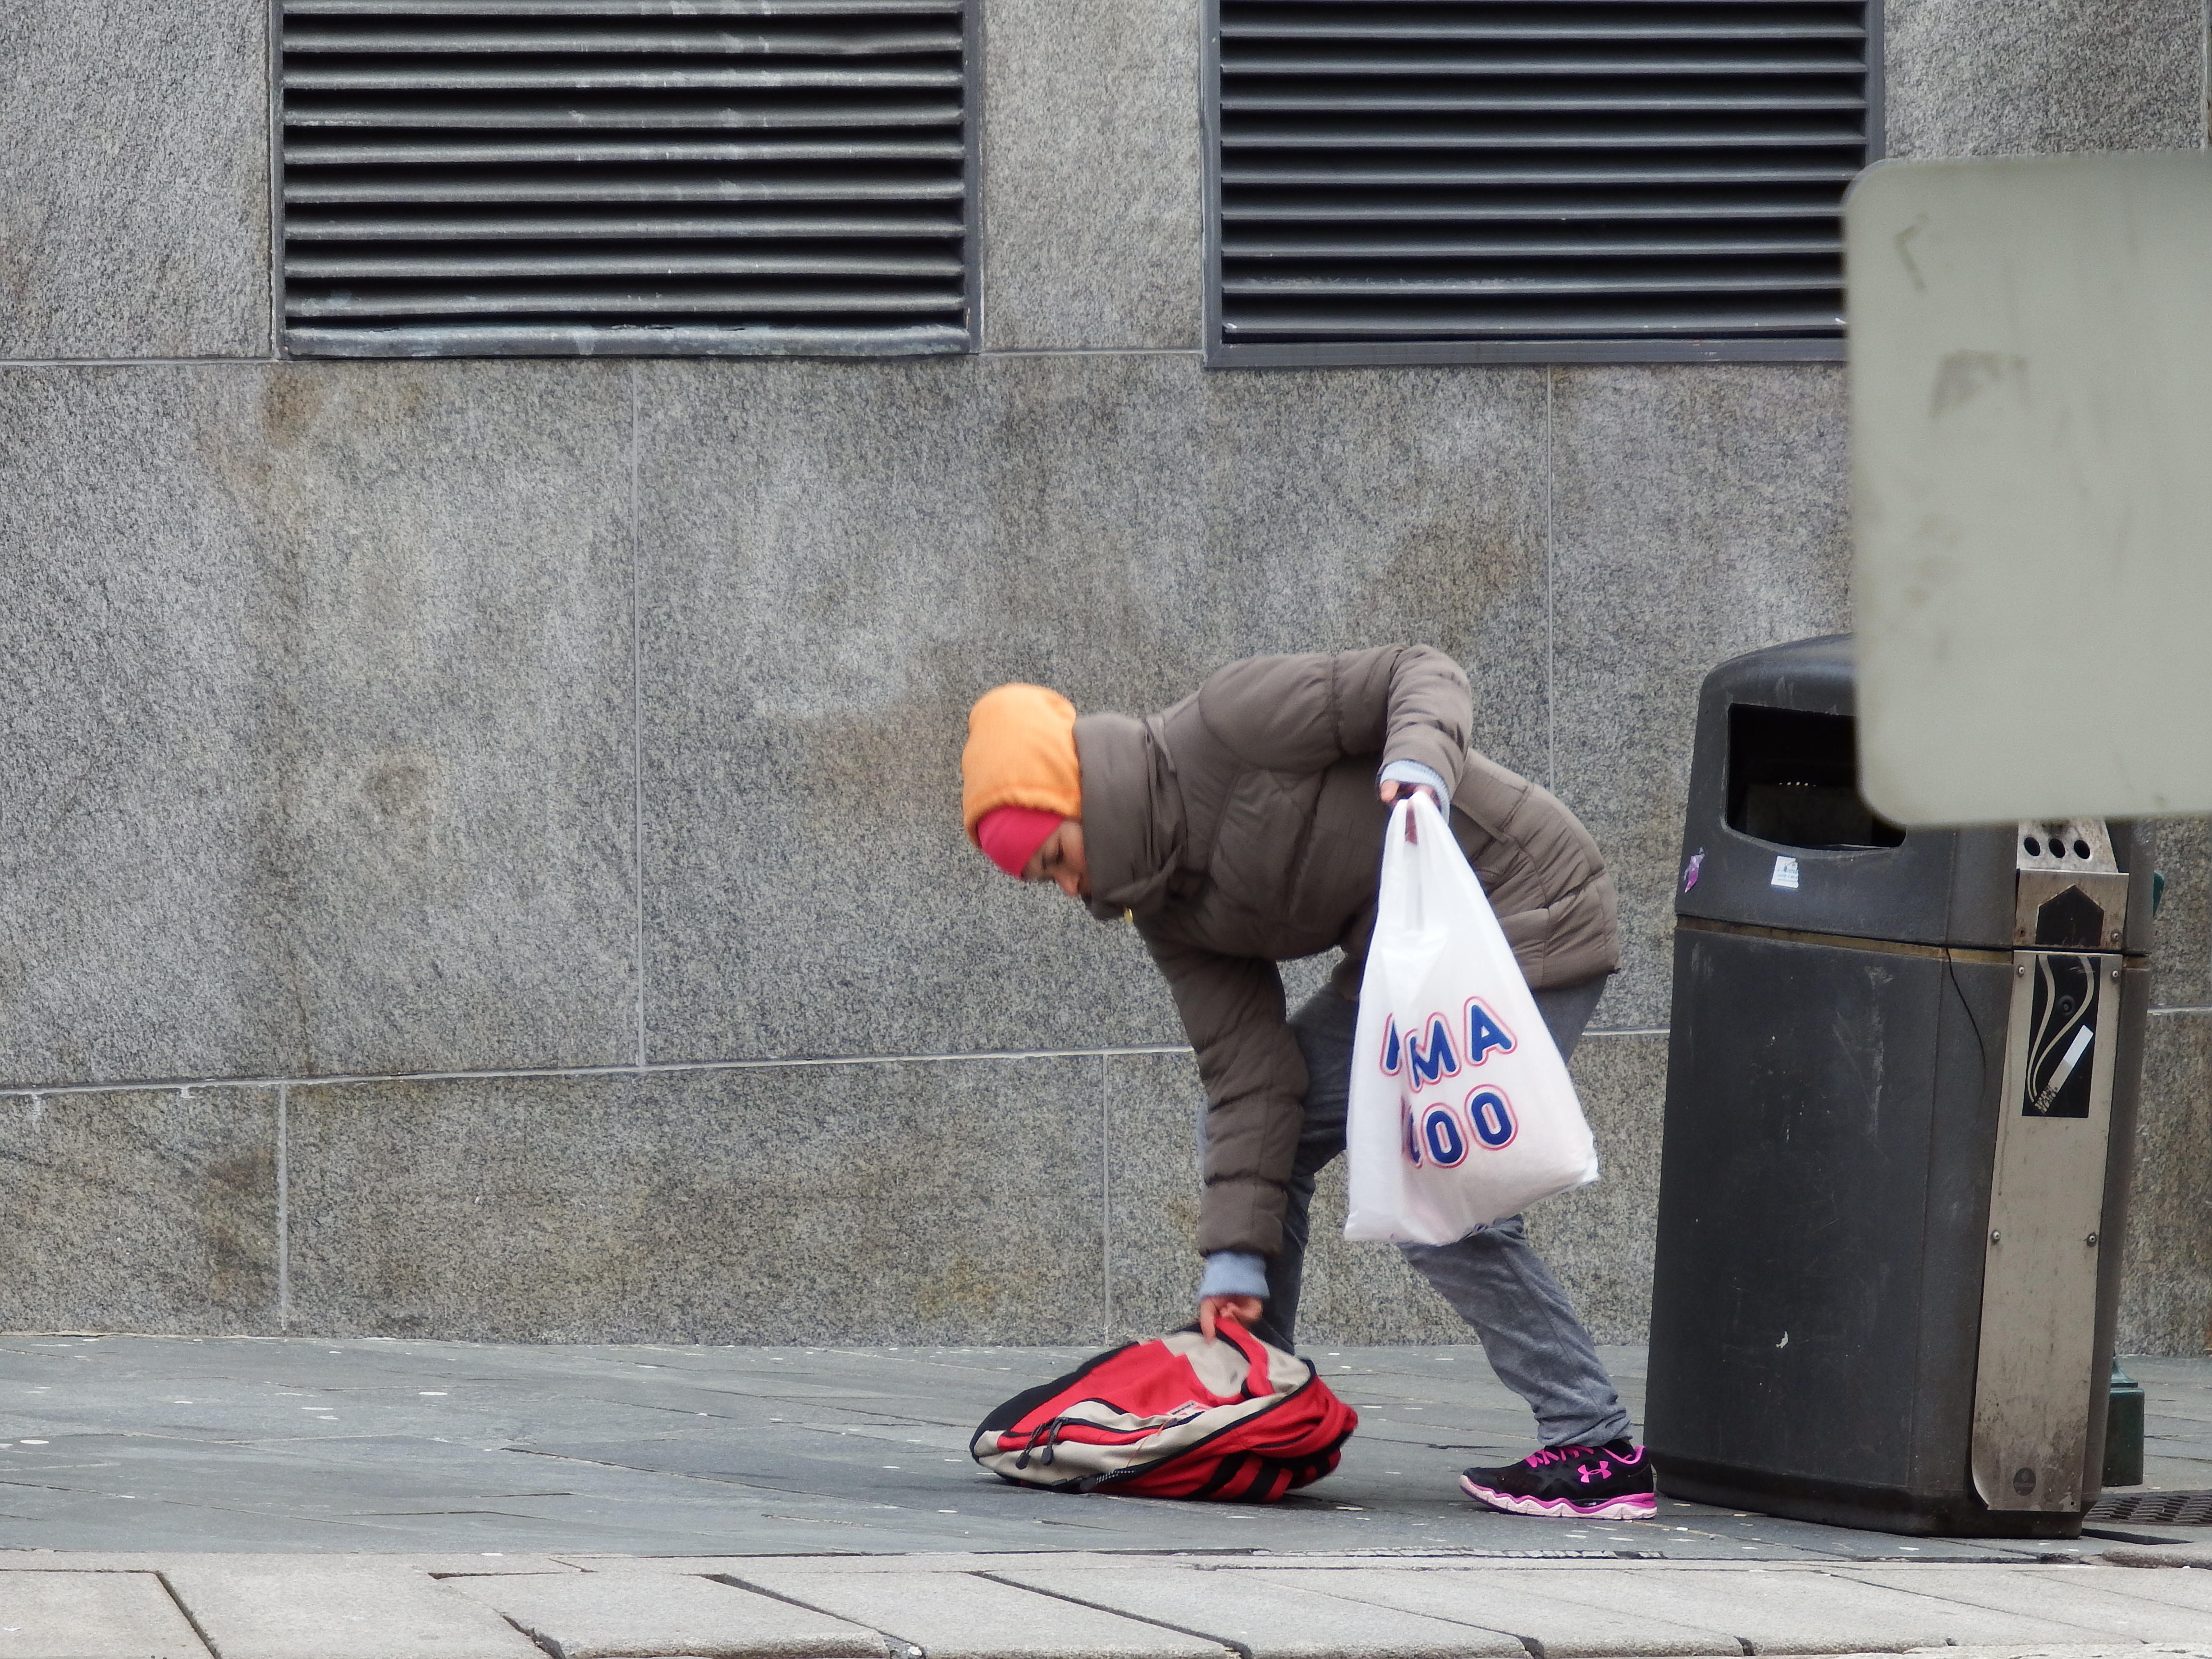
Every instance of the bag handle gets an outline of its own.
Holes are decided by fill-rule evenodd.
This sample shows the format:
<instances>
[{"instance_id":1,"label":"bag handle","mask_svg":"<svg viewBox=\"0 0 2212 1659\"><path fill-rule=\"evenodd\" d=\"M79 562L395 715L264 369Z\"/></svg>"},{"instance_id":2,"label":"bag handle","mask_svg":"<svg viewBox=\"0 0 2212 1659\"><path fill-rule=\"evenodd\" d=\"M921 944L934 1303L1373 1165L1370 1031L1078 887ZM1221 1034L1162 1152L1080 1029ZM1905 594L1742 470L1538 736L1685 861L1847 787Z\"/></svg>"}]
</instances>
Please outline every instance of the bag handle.
<instances>
[{"instance_id":1,"label":"bag handle","mask_svg":"<svg viewBox=\"0 0 2212 1659\"><path fill-rule=\"evenodd\" d=\"M1422 854L1419 826L1425 817L1431 821L1431 846L1449 844L1449 834L1440 813L1424 791L1414 787L1394 804L1385 840L1380 883L1382 903L1378 906L1378 927L1386 906L1392 924L1408 933L1420 933L1425 927L1424 884L1418 872L1433 853Z\"/></svg>"},{"instance_id":2,"label":"bag handle","mask_svg":"<svg viewBox=\"0 0 2212 1659\"><path fill-rule=\"evenodd\" d=\"M1247 1369L1243 1397L1249 1400L1267 1397L1275 1393L1271 1367L1263 1345L1234 1317L1217 1317L1217 1336L1231 1342L1246 1359Z\"/></svg>"}]
</instances>

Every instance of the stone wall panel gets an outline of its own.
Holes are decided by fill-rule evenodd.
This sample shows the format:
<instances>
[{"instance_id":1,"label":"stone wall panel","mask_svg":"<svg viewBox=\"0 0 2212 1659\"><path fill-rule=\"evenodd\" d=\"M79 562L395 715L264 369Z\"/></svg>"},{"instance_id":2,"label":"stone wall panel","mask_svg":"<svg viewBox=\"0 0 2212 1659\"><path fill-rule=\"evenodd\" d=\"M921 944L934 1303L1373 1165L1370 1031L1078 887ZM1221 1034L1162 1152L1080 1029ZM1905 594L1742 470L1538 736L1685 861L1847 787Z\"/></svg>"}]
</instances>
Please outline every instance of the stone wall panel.
<instances>
[{"instance_id":1,"label":"stone wall panel","mask_svg":"<svg viewBox=\"0 0 2212 1659\"><path fill-rule=\"evenodd\" d=\"M294 1329L495 1341L1091 1343L1103 1329L1101 1067L1090 1059L715 1069L618 1076L395 1082L295 1088L290 1092L289 1201Z\"/></svg>"},{"instance_id":2,"label":"stone wall panel","mask_svg":"<svg viewBox=\"0 0 2212 1659\"><path fill-rule=\"evenodd\" d=\"M2212 821L2199 818L2155 820L2154 872L2164 876L2163 891L2154 916L2153 939L2153 1006L2203 1008L2212 1005Z\"/></svg>"},{"instance_id":3,"label":"stone wall panel","mask_svg":"<svg viewBox=\"0 0 2212 1659\"><path fill-rule=\"evenodd\" d=\"M15 689L0 723L10 799L0 812L0 1083L31 1084L607 1062L632 1057L635 1040L627 371L591 366L393 365L0 369L0 559L12 598L0 624Z\"/></svg>"},{"instance_id":4,"label":"stone wall panel","mask_svg":"<svg viewBox=\"0 0 2212 1659\"><path fill-rule=\"evenodd\" d=\"M289 993L302 1007L310 1073L606 1064L635 1056L633 721L629 371L620 365L401 364L288 368L271 376L270 395L297 425L273 430L266 495L269 573L281 586L280 636L259 642L264 661L284 665L287 724L264 738L283 818Z\"/></svg>"},{"instance_id":5,"label":"stone wall panel","mask_svg":"<svg viewBox=\"0 0 2212 1659\"><path fill-rule=\"evenodd\" d=\"M1840 368L1802 364L1564 368L1556 371L1554 682L1560 794L1591 828L1620 886L1625 964L1595 1018L1594 1029L1662 1029L1669 1020L1673 910L1698 686L1713 666L1744 651L1849 628L1844 380Z\"/></svg>"},{"instance_id":6,"label":"stone wall panel","mask_svg":"<svg viewBox=\"0 0 2212 1659\"><path fill-rule=\"evenodd\" d=\"M0 369L0 558L9 597L0 626L13 693L0 708L0 750L9 783L0 831L0 1077L15 1084L249 1075L288 1070L305 1058L304 1031L278 962L286 921L271 747L291 750L282 662L264 659L260 646L282 631L264 535L261 371L247 368Z\"/></svg>"},{"instance_id":7,"label":"stone wall panel","mask_svg":"<svg viewBox=\"0 0 2212 1659\"><path fill-rule=\"evenodd\" d=\"M2197 1355L2212 1348L2212 1185L2204 1179L2212 1161L2212 1016L2197 1014L2154 1016L2149 1022L2123 1280L2118 1347L2121 1353Z\"/></svg>"},{"instance_id":8,"label":"stone wall panel","mask_svg":"<svg viewBox=\"0 0 2212 1659\"><path fill-rule=\"evenodd\" d=\"M0 1102L0 1206L9 1222L0 1231L0 1328L13 1331L115 1330L219 1335L267 1334L279 1330L277 1152L277 1099L275 1089L200 1088L10 1097Z\"/></svg>"},{"instance_id":9,"label":"stone wall panel","mask_svg":"<svg viewBox=\"0 0 2212 1659\"><path fill-rule=\"evenodd\" d=\"M983 344L987 349L1184 348L1200 345L1202 307L1198 0L990 0L985 9L982 150L984 189Z\"/></svg>"},{"instance_id":10,"label":"stone wall panel","mask_svg":"<svg viewBox=\"0 0 2212 1659\"><path fill-rule=\"evenodd\" d=\"M269 7L265 0L24 0L0 9L0 359L270 356Z\"/></svg>"},{"instance_id":11,"label":"stone wall panel","mask_svg":"<svg viewBox=\"0 0 2212 1659\"><path fill-rule=\"evenodd\" d=\"M1886 0L1887 125L1890 155L1914 158L2074 151L2197 149L2205 141L2205 17L2201 0Z\"/></svg>"}]
</instances>

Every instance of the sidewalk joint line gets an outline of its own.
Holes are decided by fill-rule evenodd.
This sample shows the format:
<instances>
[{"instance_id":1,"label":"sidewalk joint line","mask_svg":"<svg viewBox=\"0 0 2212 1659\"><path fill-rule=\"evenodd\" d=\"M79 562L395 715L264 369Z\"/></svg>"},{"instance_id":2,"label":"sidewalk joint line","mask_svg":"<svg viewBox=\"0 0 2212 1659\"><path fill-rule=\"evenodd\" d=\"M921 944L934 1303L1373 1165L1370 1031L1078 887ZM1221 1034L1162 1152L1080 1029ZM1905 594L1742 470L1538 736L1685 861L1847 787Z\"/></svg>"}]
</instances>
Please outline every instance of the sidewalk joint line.
<instances>
[{"instance_id":1,"label":"sidewalk joint line","mask_svg":"<svg viewBox=\"0 0 2212 1659\"><path fill-rule=\"evenodd\" d=\"M910 1641L883 1629L769 1588L764 1585L746 1580L732 1572L716 1572L702 1575L711 1582L718 1582L777 1601L791 1606L832 1618L842 1619L863 1629L872 1630L890 1642L897 1644L903 1650L907 1659L922 1659L924 1650Z\"/></svg>"},{"instance_id":2,"label":"sidewalk joint line","mask_svg":"<svg viewBox=\"0 0 2212 1659\"><path fill-rule=\"evenodd\" d=\"M1550 1659L1540 1639L1492 1626L1480 1625L1449 1613L1429 1612L1423 1615L1453 1624L1462 1625L1468 1629L1505 1637L1521 1643L1531 1659ZM1353 1596L1342 1595L1333 1589L1308 1584L1309 1593L1328 1597L1355 1607L1372 1606ZM1377 1565L1387 1565L1388 1560L1402 1558L1394 1551L1377 1557Z\"/></svg>"},{"instance_id":3,"label":"sidewalk joint line","mask_svg":"<svg viewBox=\"0 0 2212 1659\"><path fill-rule=\"evenodd\" d=\"M1029 1594L1037 1595L1079 1607L1142 1623L1202 1640L1220 1643L1236 1652L1243 1659L1255 1659L1250 1646L1232 1638L1183 1626L1159 1618L1085 1600L1072 1594L1021 1583L992 1571L983 1570L967 1575Z\"/></svg>"},{"instance_id":4,"label":"sidewalk joint line","mask_svg":"<svg viewBox=\"0 0 2212 1659\"><path fill-rule=\"evenodd\" d=\"M166 1569L156 1569L153 1574L179 1612L213 1659L223 1659L221 1650L171 1582Z\"/></svg>"},{"instance_id":5,"label":"sidewalk joint line","mask_svg":"<svg viewBox=\"0 0 2212 1659\"><path fill-rule=\"evenodd\" d=\"M501 1613L500 1617L527 1641L554 1659L563 1659L560 1648L549 1638L541 1638L526 1628L512 1615Z\"/></svg>"}]
</instances>

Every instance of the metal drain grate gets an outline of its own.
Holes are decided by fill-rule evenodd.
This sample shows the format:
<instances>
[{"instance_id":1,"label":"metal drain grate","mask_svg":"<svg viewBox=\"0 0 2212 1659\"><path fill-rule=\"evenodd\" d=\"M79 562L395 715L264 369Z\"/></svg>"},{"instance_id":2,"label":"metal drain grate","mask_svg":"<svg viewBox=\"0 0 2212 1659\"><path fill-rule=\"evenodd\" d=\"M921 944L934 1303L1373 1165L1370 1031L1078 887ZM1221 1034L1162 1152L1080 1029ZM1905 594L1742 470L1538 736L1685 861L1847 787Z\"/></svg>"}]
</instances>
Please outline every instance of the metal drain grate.
<instances>
[{"instance_id":1,"label":"metal drain grate","mask_svg":"<svg viewBox=\"0 0 2212 1659\"><path fill-rule=\"evenodd\" d=\"M2101 1497L2085 1517L2089 1522L2124 1522L2154 1525L2212 1525L2212 1491L2161 1491Z\"/></svg>"},{"instance_id":2,"label":"metal drain grate","mask_svg":"<svg viewBox=\"0 0 2212 1659\"><path fill-rule=\"evenodd\" d=\"M1216 362L1279 362L1842 356L1841 209L1845 186L1881 149L1879 4L1862 0L1212 0L1210 355Z\"/></svg>"},{"instance_id":3,"label":"metal drain grate","mask_svg":"<svg viewBox=\"0 0 2212 1659\"><path fill-rule=\"evenodd\" d=\"M283 0L282 53L284 315L289 350L303 356L910 354L969 349L969 0Z\"/></svg>"}]
</instances>

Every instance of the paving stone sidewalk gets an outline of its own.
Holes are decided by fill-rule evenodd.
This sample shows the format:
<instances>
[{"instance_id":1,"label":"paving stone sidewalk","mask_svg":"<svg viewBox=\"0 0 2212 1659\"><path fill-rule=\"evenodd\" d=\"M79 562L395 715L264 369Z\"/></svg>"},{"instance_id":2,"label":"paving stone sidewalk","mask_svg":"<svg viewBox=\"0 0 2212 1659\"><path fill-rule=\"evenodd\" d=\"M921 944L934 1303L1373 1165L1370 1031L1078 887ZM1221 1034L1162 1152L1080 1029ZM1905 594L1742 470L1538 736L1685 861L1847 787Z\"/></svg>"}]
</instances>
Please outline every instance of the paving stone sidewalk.
<instances>
[{"instance_id":1,"label":"paving stone sidewalk","mask_svg":"<svg viewBox=\"0 0 2212 1659\"><path fill-rule=\"evenodd\" d=\"M0 1659L713 1659L715 1655L1054 1659L1191 1656L1333 1659L1942 1651L1949 1659L2154 1654L2212 1659L2212 1528L2101 1527L2070 1543L1898 1538L1668 1502L1652 1522L1567 1525L1477 1511L1451 1486L1457 1468L1526 1449L1526 1416L1470 1346L1313 1352L1364 1421L1339 1474L1285 1504L1261 1508L1031 1493L981 1476L964 1452L971 1425L1000 1397L1067 1368L1084 1351L492 1346L425 1342L49 1336L0 1339ZM2130 1361L2149 1393L2153 1485L2212 1489L2212 1362ZM1635 1407L1641 1353L1607 1352Z\"/></svg>"},{"instance_id":2,"label":"paving stone sidewalk","mask_svg":"<svg viewBox=\"0 0 2212 1659\"><path fill-rule=\"evenodd\" d=\"M1487 1559L1459 1555L1215 1557L1091 1553L680 1558L511 1556L503 1558L21 1553L0 1559L0 1655L31 1659L1568 1659L1571 1656L1705 1656L1936 1652L1956 1659L2119 1659L2119 1655L2212 1659L2212 1551L2196 1550L2203 1571L2110 1564L1886 1565Z\"/></svg>"}]
</instances>

